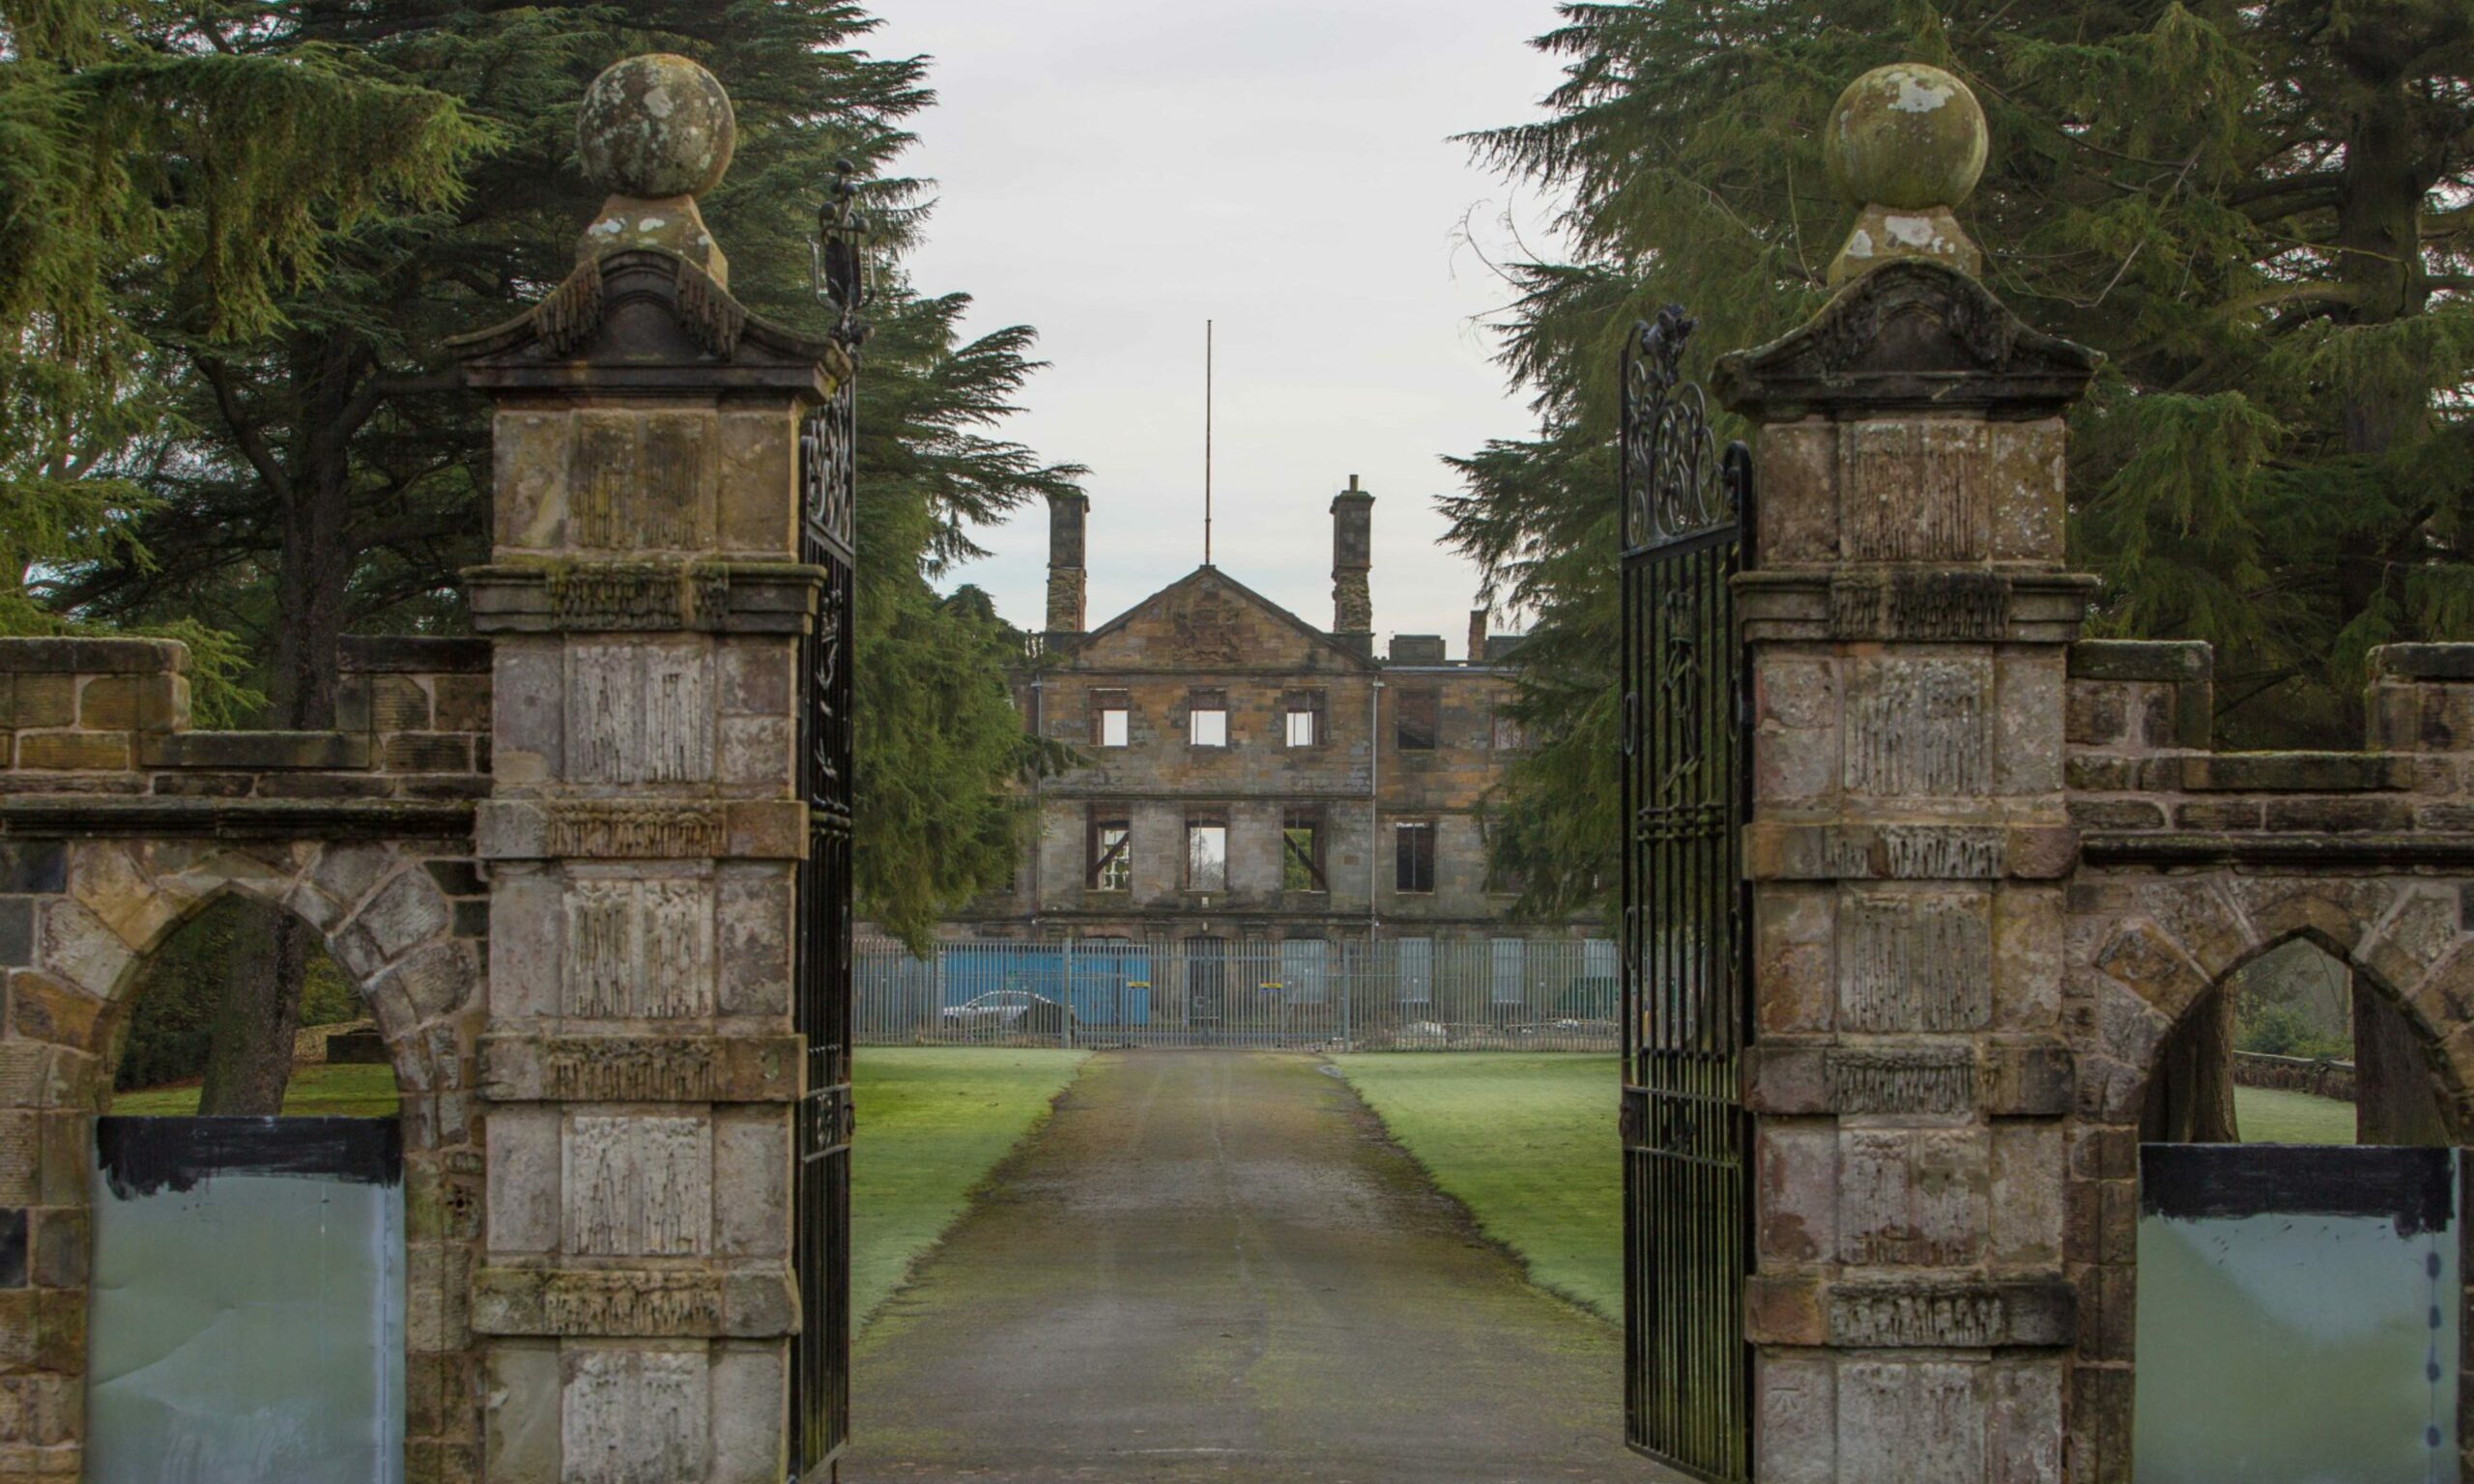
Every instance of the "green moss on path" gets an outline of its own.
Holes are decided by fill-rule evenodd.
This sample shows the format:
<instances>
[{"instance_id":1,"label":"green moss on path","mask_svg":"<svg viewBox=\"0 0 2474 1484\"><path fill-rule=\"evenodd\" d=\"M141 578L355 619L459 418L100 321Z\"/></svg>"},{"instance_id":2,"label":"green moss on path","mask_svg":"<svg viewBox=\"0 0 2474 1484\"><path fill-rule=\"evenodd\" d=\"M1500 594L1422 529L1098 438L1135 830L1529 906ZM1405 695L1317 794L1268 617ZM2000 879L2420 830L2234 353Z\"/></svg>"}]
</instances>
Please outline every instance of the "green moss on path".
<instances>
[{"instance_id":1,"label":"green moss on path","mask_svg":"<svg viewBox=\"0 0 2474 1484\"><path fill-rule=\"evenodd\" d=\"M1046 1049L869 1047L857 1052L853 1093L858 1127L853 1146L853 1311L863 1323L901 1285L912 1264L962 1213L969 1193L1020 1140L1044 1119L1056 1096L1074 1079L1088 1052Z\"/></svg>"},{"instance_id":2,"label":"green moss on path","mask_svg":"<svg viewBox=\"0 0 2474 1484\"><path fill-rule=\"evenodd\" d=\"M1536 1283L1615 1320L1622 1315L1621 1179L1616 1060L1599 1054L1367 1053L1334 1058L1350 1084L1440 1188L1468 1207L1482 1231L1516 1253Z\"/></svg>"}]
</instances>

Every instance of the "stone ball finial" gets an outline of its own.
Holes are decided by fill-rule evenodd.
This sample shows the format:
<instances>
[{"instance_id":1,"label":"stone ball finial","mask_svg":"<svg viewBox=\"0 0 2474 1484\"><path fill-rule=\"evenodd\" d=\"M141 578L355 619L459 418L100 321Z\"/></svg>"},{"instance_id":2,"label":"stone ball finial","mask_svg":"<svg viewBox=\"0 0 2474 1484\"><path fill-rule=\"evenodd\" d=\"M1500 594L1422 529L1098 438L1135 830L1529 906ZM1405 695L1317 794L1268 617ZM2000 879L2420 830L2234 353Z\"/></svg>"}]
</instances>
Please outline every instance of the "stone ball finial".
<instances>
[{"instance_id":1,"label":"stone ball finial","mask_svg":"<svg viewBox=\"0 0 2474 1484\"><path fill-rule=\"evenodd\" d=\"M1878 68L1860 76L1844 91L1833 109L1824 147L1832 180L1856 206L1879 205L1901 211L1916 212L1960 206L1974 189L1988 158L1988 135L1984 112L1971 90L1955 75L1927 64L1902 63Z\"/></svg>"},{"instance_id":2,"label":"stone ball finial","mask_svg":"<svg viewBox=\"0 0 2474 1484\"><path fill-rule=\"evenodd\" d=\"M615 195L652 199L701 194L720 184L734 149L735 118L728 94L714 74L689 57L655 52L625 58L603 71L589 87L578 119L578 142L582 166L593 181Z\"/></svg>"},{"instance_id":3,"label":"stone ball finial","mask_svg":"<svg viewBox=\"0 0 2474 1484\"><path fill-rule=\"evenodd\" d=\"M1833 183L1859 211L1857 223L1828 276L1837 285L1870 267L1898 257L1941 260L1972 275L1982 256L1959 226L1952 211L1972 193L1987 163L1989 141L1985 114L1965 82L1942 69L1919 63L1897 63L1871 70L1853 82L1839 98L1824 134L1824 155Z\"/></svg>"}]
</instances>

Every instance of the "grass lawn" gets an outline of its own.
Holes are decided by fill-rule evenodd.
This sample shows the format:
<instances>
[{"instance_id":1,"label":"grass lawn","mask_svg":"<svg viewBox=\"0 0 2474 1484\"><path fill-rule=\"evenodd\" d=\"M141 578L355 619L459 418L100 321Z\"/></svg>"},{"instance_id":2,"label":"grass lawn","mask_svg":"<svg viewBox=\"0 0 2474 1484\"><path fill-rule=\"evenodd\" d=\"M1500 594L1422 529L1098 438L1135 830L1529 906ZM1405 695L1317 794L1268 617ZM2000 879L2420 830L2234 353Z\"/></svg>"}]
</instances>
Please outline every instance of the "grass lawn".
<instances>
[{"instance_id":1,"label":"grass lawn","mask_svg":"<svg viewBox=\"0 0 2474 1484\"><path fill-rule=\"evenodd\" d=\"M397 1114L399 1102L393 1068L385 1064L297 1067L288 1084L282 1112L289 1116L338 1116L389 1117ZM192 1084L126 1092L115 1095L109 1111L118 1116L194 1116L200 1089Z\"/></svg>"},{"instance_id":2,"label":"grass lawn","mask_svg":"<svg viewBox=\"0 0 2474 1484\"><path fill-rule=\"evenodd\" d=\"M1470 1208L1482 1231L1519 1255L1536 1283L1617 1321L1622 1315L1621 1184L1616 1058L1600 1054L1366 1053L1334 1057L1347 1080L1441 1188Z\"/></svg>"},{"instance_id":3,"label":"grass lawn","mask_svg":"<svg viewBox=\"0 0 2474 1484\"><path fill-rule=\"evenodd\" d=\"M961 1213L970 1190L1048 1112L1051 1100L1071 1082L1088 1052L1059 1049L865 1047L857 1052L853 1095L858 1125L853 1149L853 1311L862 1323L900 1285L913 1261L936 1241Z\"/></svg>"},{"instance_id":4,"label":"grass lawn","mask_svg":"<svg viewBox=\"0 0 2474 1484\"><path fill-rule=\"evenodd\" d=\"M2355 1141L2355 1105L2297 1092L2264 1088L2239 1087L2235 1088L2235 1117L2239 1133L2244 1143L2327 1144L2349 1145Z\"/></svg>"}]
</instances>

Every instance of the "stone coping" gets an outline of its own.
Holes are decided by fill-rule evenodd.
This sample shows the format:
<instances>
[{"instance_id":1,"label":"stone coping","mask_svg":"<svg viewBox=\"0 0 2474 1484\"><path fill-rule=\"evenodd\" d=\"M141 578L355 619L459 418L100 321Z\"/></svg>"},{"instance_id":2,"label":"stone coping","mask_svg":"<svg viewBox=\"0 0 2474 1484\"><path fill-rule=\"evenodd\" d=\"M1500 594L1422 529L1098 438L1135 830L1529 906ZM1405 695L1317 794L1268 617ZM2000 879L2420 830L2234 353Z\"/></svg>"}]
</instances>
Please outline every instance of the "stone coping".
<instances>
[{"instance_id":1,"label":"stone coping","mask_svg":"<svg viewBox=\"0 0 2474 1484\"><path fill-rule=\"evenodd\" d=\"M63 797L0 799L0 836L48 838L86 836L189 839L463 841L473 833L475 806L472 801L384 799L211 799L149 797Z\"/></svg>"},{"instance_id":2,"label":"stone coping","mask_svg":"<svg viewBox=\"0 0 2474 1484\"><path fill-rule=\"evenodd\" d=\"M2074 679L2165 682L2210 680L2213 672L2213 646L2202 641L2082 640L2071 646L2067 664L2068 675Z\"/></svg>"},{"instance_id":3,"label":"stone coping","mask_svg":"<svg viewBox=\"0 0 2474 1484\"><path fill-rule=\"evenodd\" d=\"M2343 874L2423 869L2460 870L2474 867L2474 831L2383 832L2347 833L2286 831L2233 832L2159 830L2088 832L2081 838L2081 857L2091 866L2223 867L2290 868L2304 874Z\"/></svg>"},{"instance_id":4,"label":"stone coping","mask_svg":"<svg viewBox=\"0 0 2474 1484\"><path fill-rule=\"evenodd\" d=\"M487 638L461 636L415 636L347 635L341 640L341 668L348 673L487 673L492 670L494 646Z\"/></svg>"},{"instance_id":5,"label":"stone coping","mask_svg":"<svg viewBox=\"0 0 2474 1484\"><path fill-rule=\"evenodd\" d=\"M187 646L174 640L131 638L33 637L0 639L0 673L184 673L189 669Z\"/></svg>"}]
</instances>

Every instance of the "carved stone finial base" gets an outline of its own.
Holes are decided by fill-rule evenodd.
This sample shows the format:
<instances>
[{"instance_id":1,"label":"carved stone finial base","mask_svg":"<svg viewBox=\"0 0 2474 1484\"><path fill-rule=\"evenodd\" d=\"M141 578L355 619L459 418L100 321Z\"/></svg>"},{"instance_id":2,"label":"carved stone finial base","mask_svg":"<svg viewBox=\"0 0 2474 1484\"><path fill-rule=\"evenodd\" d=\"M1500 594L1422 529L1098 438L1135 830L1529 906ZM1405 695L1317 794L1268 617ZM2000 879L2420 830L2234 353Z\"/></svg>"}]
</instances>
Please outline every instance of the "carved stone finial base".
<instances>
[{"instance_id":1,"label":"carved stone finial base","mask_svg":"<svg viewBox=\"0 0 2474 1484\"><path fill-rule=\"evenodd\" d=\"M1876 204L1863 207L1846 242L1827 271L1827 284L1836 289L1862 272L1890 261L1908 259L1940 262L1973 277L1980 274L1982 254L1946 206L1916 211L1903 211Z\"/></svg>"},{"instance_id":2,"label":"carved stone finial base","mask_svg":"<svg viewBox=\"0 0 2474 1484\"><path fill-rule=\"evenodd\" d=\"M728 289L730 263L707 228L692 194L651 198L614 194L607 198L594 221L585 229L578 242L578 262L589 262L633 248L656 248L671 251L698 266L721 287Z\"/></svg>"}]
</instances>

